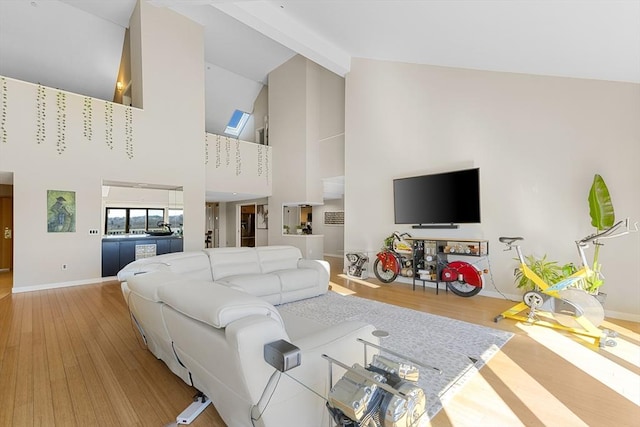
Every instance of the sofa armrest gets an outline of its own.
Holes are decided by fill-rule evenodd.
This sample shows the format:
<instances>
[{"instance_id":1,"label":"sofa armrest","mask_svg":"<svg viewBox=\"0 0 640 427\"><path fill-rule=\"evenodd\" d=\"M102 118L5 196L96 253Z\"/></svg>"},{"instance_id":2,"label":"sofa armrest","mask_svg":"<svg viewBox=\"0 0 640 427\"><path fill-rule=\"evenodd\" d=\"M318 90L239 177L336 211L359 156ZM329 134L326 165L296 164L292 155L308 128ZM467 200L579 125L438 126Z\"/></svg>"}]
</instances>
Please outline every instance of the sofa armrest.
<instances>
[{"instance_id":1,"label":"sofa armrest","mask_svg":"<svg viewBox=\"0 0 640 427\"><path fill-rule=\"evenodd\" d=\"M300 259L297 264L298 268L302 268L313 269L317 271L320 279L319 284L323 286L328 286L330 278L330 266L328 262L324 260L304 259Z\"/></svg>"},{"instance_id":2,"label":"sofa armrest","mask_svg":"<svg viewBox=\"0 0 640 427\"><path fill-rule=\"evenodd\" d=\"M117 273L117 278L120 282L124 282L137 275L151 272L160 271L169 271L169 263L160 261L153 263L148 262L144 263L134 261L126 266Z\"/></svg>"},{"instance_id":3,"label":"sofa armrest","mask_svg":"<svg viewBox=\"0 0 640 427\"><path fill-rule=\"evenodd\" d=\"M358 363L364 366L377 351L372 348L367 348L367 356L369 360L364 361L364 345L356 340L359 338L379 345L380 339L372 334L376 328L372 325L358 321L346 321L308 335L302 338L295 340L294 344L302 350L302 364L310 368L318 369L319 363L325 374L328 362L321 356L325 354L348 365ZM297 367L289 372L292 377L304 381L304 377L312 373L312 369L307 372L303 369L296 371ZM335 375L338 370L342 376L342 369L334 369L334 383L339 377ZM308 386L311 386L309 378Z\"/></svg>"},{"instance_id":4,"label":"sofa armrest","mask_svg":"<svg viewBox=\"0 0 640 427\"><path fill-rule=\"evenodd\" d=\"M235 321L253 315L260 315L269 317L273 319L284 328L280 315L273 305L259 298L238 290L216 283L211 283L204 281L184 280L179 287L173 286L168 286L158 289L158 295L165 303L186 316L209 325L215 328L224 328Z\"/></svg>"},{"instance_id":5,"label":"sofa armrest","mask_svg":"<svg viewBox=\"0 0 640 427\"><path fill-rule=\"evenodd\" d=\"M281 375L275 392L262 416L265 425L278 425L278 420L286 419L291 416L291 408L296 408L296 416L301 425L326 425L329 416L323 401L328 395L330 387L336 383L344 373L344 369L332 364L332 385L328 381L329 362L321 356L325 354L350 366L356 363L364 365L364 345L356 340L360 338L378 345L380 339L372 335L375 327L366 323L353 321L347 321L316 332L292 342L301 349L301 364ZM377 349L367 348L367 356L370 361L373 354L377 353Z\"/></svg>"},{"instance_id":6,"label":"sofa armrest","mask_svg":"<svg viewBox=\"0 0 640 427\"><path fill-rule=\"evenodd\" d=\"M161 302L162 300L159 294L159 290L166 285L178 286L184 279L180 276L175 274L170 271L154 271L135 275L128 278L128 280L121 282L124 286L126 282L126 287L129 291L134 293L147 300L154 302Z\"/></svg>"}]
</instances>

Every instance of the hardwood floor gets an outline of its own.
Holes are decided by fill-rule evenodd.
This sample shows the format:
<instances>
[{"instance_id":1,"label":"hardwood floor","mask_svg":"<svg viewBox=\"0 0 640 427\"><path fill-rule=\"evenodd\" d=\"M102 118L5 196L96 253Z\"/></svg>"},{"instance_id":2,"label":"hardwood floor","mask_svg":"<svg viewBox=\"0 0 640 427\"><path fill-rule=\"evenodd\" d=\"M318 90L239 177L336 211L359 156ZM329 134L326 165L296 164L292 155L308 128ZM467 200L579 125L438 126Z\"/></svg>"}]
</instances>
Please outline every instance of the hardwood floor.
<instances>
[{"instance_id":1,"label":"hardwood floor","mask_svg":"<svg viewBox=\"0 0 640 427\"><path fill-rule=\"evenodd\" d=\"M10 295L0 300L0 426L163 426L171 422L190 403L195 391L175 376L144 347L133 328L117 282ZM383 285L371 280L366 285L339 277L342 259L333 259L332 280L337 291L346 290L359 296L513 332L514 336L493 359L454 396L431 422L431 426L634 426L640 414L640 324L609 319L604 326L619 331L618 346L594 351L578 338L553 330L534 326L522 327L508 319L494 324L493 317L514 304L508 301L484 297L463 298L441 291L438 296L433 289L411 291L410 285L398 284ZM191 426L224 426L213 407L208 407Z\"/></svg>"},{"instance_id":2,"label":"hardwood floor","mask_svg":"<svg viewBox=\"0 0 640 427\"><path fill-rule=\"evenodd\" d=\"M12 271L4 270L6 271L0 271L0 299L1 299L11 294L12 288L13 279L13 275Z\"/></svg>"}]
</instances>

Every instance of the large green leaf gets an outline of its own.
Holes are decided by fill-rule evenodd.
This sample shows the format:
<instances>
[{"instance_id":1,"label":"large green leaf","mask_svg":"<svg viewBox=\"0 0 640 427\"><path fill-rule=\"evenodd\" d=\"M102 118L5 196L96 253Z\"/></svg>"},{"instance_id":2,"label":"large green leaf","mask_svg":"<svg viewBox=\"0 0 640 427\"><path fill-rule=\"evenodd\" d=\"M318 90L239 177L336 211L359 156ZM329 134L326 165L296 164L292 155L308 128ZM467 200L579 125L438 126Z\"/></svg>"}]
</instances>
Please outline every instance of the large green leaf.
<instances>
[{"instance_id":1,"label":"large green leaf","mask_svg":"<svg viewBox=\"0 0 640 427\"><path fill-rule=\"evenodd\" d=\"M596 174L595 176L588 196L591 220L591 224L598 230L602 230L611 227L615 221L615 215L609 191L603 179L600 175Z\"/></svg>"}]
</instances>

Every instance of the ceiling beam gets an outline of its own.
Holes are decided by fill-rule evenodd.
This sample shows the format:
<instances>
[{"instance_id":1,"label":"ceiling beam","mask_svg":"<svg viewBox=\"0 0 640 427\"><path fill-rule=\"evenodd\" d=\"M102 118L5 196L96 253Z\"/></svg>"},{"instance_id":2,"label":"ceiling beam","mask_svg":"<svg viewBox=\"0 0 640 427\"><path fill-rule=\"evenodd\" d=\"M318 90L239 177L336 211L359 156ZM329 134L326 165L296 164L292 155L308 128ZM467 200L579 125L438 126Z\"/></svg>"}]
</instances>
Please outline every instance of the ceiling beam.
<instances>
[{"instance_id":1,"label":"ceiling beam","mask_svg":"<svg viewBox=\"0 0 640 427\"><path fill-rule=\"evenodd\" d=\"M339 47L329 42L287 15L283 9L267 1L227 2L213 2L211 5L248 26L329 70L343 77L350 71L351 55Z\"/></svg>"}]
</instances>

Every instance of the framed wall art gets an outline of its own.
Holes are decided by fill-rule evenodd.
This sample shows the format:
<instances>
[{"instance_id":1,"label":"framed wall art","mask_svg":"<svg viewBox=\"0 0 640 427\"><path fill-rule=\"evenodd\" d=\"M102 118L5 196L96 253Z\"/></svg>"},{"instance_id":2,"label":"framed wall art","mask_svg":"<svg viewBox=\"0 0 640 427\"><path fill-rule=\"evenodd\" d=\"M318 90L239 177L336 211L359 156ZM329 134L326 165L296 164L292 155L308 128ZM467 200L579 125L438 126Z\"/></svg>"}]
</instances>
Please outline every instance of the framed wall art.
<instances>
[{"instance_id":1,"label":"framed wall art","mask_svg":"<svg viewBox=\"0 0 640 427\"><path fill-rule=\"evenodd\" d=\"M47 190L47 232L76 232L76 195L74 191Z\"/></svg>"}]
</instances>

